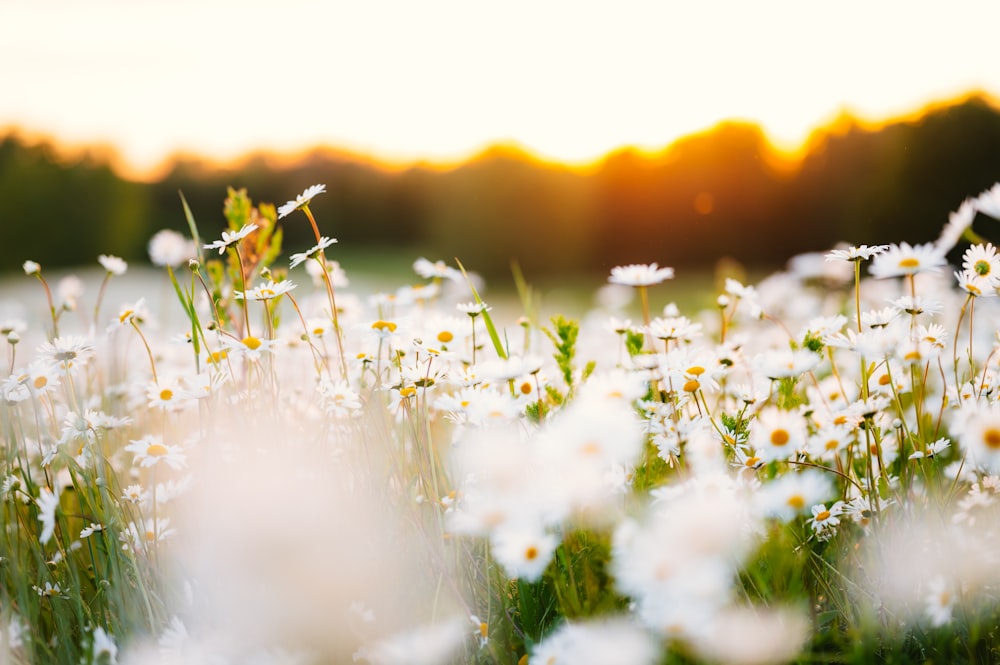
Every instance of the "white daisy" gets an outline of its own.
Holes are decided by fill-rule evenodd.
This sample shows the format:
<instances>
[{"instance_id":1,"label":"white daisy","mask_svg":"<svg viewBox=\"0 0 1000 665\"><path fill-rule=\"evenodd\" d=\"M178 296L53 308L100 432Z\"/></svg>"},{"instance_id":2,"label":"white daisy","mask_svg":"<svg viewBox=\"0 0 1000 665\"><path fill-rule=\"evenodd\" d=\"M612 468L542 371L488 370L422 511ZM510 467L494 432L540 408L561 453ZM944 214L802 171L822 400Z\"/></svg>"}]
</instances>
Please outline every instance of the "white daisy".
<instances>
[{"instance_id":1,"label":"white daisy","mask_svg":"<svg viewBox=\"0 0 1000 665\"><path fill-rule=\"evenodd\" d=\"M290 255L290 268L294 268L311 258L318 258L320 253L330 246L337 243L337 239L323 236L317 244L305 252Z\"/></svg>"},{"instance_id":2,"label":"white daisy","mask_svg":"<svg viewBox=\"0 0 1000 665\"><path fill-rule=\"evenodd\" d=\"M1000 182L994 184L991 188L978 195L974 200L975 207L978 211L996 219L1000 219Z\"/></svg>"},{"instance_id":3,"label":"white daisy","mask_svg":"<svg viewBox=\"0 0 1000 665\"><path fill-rule=\"evenodd\" d=\"M182 447L175 445L163 444L159 436L148 435L138 440L133 440L124 449L135 454L133 463L142 467L153 467L162 461L175 470L183 468L186 462L186 458Z\"/></svg>"},{"instance_id":4,"label":"white daisy","mask_svg":"<svg viewBox=\"0 0 1000 665\"><path fill-rule=\"evenodd\" d=\"M667 267L659 268L656 262L649 264L633 264L613 267L608 282L628 286L647 286L657 284L672 278L674 274L673 268Z\"/></svg>"},{"instance_id":5,"label":"white daisy","mask_svg":"<svg viewBox=\"0 0 1000 665\"><path fill-rule=\"evenodd\" d=\"M223 231L221 240L217 240L210 244L204 246L205 249L218 249L220 255L224 254L226 249L232 245L237 243L255 231L259 227L255 224L251 223L243 226L240 230L232 232L228 231Z\"/></svg>"},{"instance_id":6,"label":"white daisy","mask_svg":"<svg viewBox=\"0 0 1000 665\"><path fill-rule=\"evenodd\" d=\"M195 242L191 240L174 230L165 229L158 232L150 239L147 248L151 263L157 266L166 266L175 267L196 257L197 253Z\"/></svg>"},{"instance_id":7,"label":"white daisy","mask_svg":"<svg viewBox=\"0 0 1000 665\"><path fill-rule=\"evenodd\" d=\"M877 278L882 278L912 275L929 271L934 271L946 264L945 253L932 243L913 245L903 242L898 245L894 244L885 252L875 257L869 269L871 275Z\"/></svg>"},{"instance_id":8,"label":"white daisy","mask_svg":"<svg viewBox=\"0 0 1000 665\"><path fill-rule=\"evenodd\" d=\"M290 200L278 208L278 220L283 218L296 210L305 206L317 195L326 191L324 184L318 184L309 187L300 195L294 200Z\"/></svg>"},{"instance_id":9,"label":"white daisy","mask_svg":"<svg viewBox=\"0 0 1000 665\"><path fill-rule=\"evenodd\" d=\"M846 249L834 249L825 255L825 261L832 261L839 260L844 261L857 261L870 259L884 252L889 249L889 245L878 245L869 247L868 245L861 245L859 246L852 246Z\"/></svg>"},{"instance_id":10,"label":"white daisy","mask_svg":"<svg viewBox=\"0 0 1000 665\"><path fill-rule=\"evenodd\" d=\"M116 256L103 254L98 257L98 261L100 264L109 274L117 276L123 275L127 270L127 262Z\"/></svg>"},{"instance_id":11,"label":"white daisy","mask_svg":"<svg viewBox=\"0 0 1000 665\"><path fill-rule=\"evenodd\" d=\"M273 299L285 294L296 288L296 284L288 279L275 282L271 280L250 290L233 292L235 299L240 300L245 299L250 300L261 301Z\"/></svg>"}]
</instances>

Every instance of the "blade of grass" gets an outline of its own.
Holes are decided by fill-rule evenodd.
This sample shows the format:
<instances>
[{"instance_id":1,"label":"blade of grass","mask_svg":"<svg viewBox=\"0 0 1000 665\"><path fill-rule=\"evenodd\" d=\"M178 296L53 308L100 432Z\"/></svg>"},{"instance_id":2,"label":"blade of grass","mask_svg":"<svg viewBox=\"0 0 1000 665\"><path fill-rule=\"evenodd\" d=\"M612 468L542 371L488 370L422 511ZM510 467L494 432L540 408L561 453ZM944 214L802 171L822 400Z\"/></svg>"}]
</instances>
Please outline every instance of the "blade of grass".
<instances>
[{"instance_id":1,"label":"blade of grass","mask_svg":"<svg viewBox=\"0 0 1000 665\"><path fill-rule=\"evenodd\" d=\"M498 356L505 360L509 358L500 340L495 326L488 312L484 307L481 313L488 332ZM476 304L485 305L468 275L463 265L456 256L455 260L462 274L465 278L473 295Z\"/></svg>"},{"instance_id":2,"label":"blade of grass","mask_svg":"<svg viewBox=\"0 0 1000 665\"><path fill-rule=\"evenodd\" d=\"M197 250L199 264L204 262L202 244L192 212L181 190L177 190L182 202L183 210Z\"/></svg>"}]
</instances>

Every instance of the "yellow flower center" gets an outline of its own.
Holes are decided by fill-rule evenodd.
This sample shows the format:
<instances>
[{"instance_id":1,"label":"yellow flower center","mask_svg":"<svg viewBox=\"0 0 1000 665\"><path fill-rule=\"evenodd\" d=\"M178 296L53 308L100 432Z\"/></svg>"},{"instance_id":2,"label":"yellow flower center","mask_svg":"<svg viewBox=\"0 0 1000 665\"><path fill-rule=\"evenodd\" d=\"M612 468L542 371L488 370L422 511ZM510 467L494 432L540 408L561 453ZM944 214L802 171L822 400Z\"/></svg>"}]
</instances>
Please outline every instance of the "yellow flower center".
<instances>
[{"instance_id":1,"label":"yellow flower center","mask_svg":"<svg viewBox=\"0 0 1000 665\"><path fill-rule=\"evenodd\" d=\"M145 534L146 539L148 542L152 542L156 539L155 532L152 530L147 530Z\"/></svg>"},{"instance_id":2,"label":"yellow flower center","mask_svg":"<svg viewBox=\"0 0 1000 665\"><path fill-rule=\"evenodd\" d=\"M270 289L265 288L260 290L260 295L263 297L271 297L275 296L275 292L271 289Z\"/></svg>"},{"instance_id":3,"label":"yellow flower center","mask_svg":"<svg viewBox=\"0 0 1000 665\"><path fill-rule=\"evenodd\" d=\"M983 434L983 442L988 448L995 449L1000 449L1000 429L994 427L986 430Z\"/></svg>"},{"instance_id":4,"label":"yellow flower center","mask_svg":"<svg viewBox=\"0 0 1000 665\"><path fill-rule=\"evenodd\" d=\"M760 461L759 457L754 456L747 458L744 465L750 468L754 468Z\"/></svg>"},{"instance_id":5,"label":"yellow flower center","mask_svg":"<svg viewBox=\"0 0 1000 665\"><path fill-rule=\"evenodd\" d=\"M889 384L891 380L888 374L882 374L878 379L878 384L881 386L885 386Z\"/></svg>"},{"instance_id":6,"label":"yellow flower center","mask_svg":"<svg viewBox=\"0 0 1000 665\"><path fill-rule=\"evenodd\" d=\"M412 386L407 386L401 389L400 388L400 393L401 397L406 398L410 397L416 394L416 389Z\"/></svg>"},{"instance_id":7,"label":"yellow flower center","mask_svg":"<svg viewBox=\"0 0 1000 665\"><path fill-rule=\"evenodd\" d=\"M818 513L815 517L815 521L820 522L824 521L830 518L831 514L829 510L825 510Z\"/></svg>"},{"instance_id":8,"label":"yellow flower center","mask_svg":"<svg viewBox=\"0 0 1000 665\"><path fill-rule=\"evenodd\" d=\"M695 376L699 376L705 372L705 368L698 366L692 366L686 370L686 373Z\"/></svg>"},{"instance_id":9,"label":"yellow flower center","mask_svg":"<svg viewBox=\"0 0 1000 665\"><path fill-rule=\"evenodd\" d=\"M919 267L920 263L918 259L914 257L907 257L900 260L897 267L904 268L915 268Z\"/></svg>"},{"instance_id":10,"label":"yellow flower center","mask_svg":"<svg viewBox=\"0 0 1000 665\"><path fill-rule=\"evenodd\" d=\"M159 394L160 399L163 401L167 401L171 400L173 396L173 392L169 389L163 389Z\"/></svg>"},{"instance_id":11,"label":"yellow flower center","mask_svg":"<svg viewBox=\"0 0 1000 665\"><path fill-rule=\"evenodd\" d=\"M119 318L119 322L124 323L134 312L133 310L129 309L122 312Z\"/></svg>"},{"instance_id":12,"label":"yellow flower center","mask_svg":"<svg viewBox=\"0 0 1000 665\"><path fill-rule=\"evenodd\" d=\"M580 450L584 455L591 456L599 454L601 450L601 446L596 442L588 442L581 446Z\"/></svg>"},{"instance_id":13,"label":"yellow flower center","mask_svg":"<svg viewBox=\"0 0 1000 665\"><path fill-rule=\"evenodd\" d=\"M771 443L776 446L784 446L790 441L790 435L787 430L781 429L780 428L772 431L770 438Z\"/></svg>"},{"instance_id":14,"label":"yellow flower center","mask_svg":"<svg viewBox=\"0 0 1000 665\"><path fill-rule=\"evenodd\" d=\"M700 384L696 379L692 379L685 382L683 386L683 391L691 393L696 392L700 388Z\"/></svg>"},{"instance_id":15,"label":"yellow flower center","mask_svg":"<svg viewBox=\"0 0 1000 665\"><path fill-rule=\"evenodd\" d=\"M454 339L454 335L449 331L445 330L438 333L437 340L443 344L449 343Z\"/></svg>"},{"instance_id":16,"label":"yellow flower center","mask_svg":"<svg viewBox=\"0 0 1000 665\"><path fill-rule=\"evenodd\" d=\"M787 503L789 506L798 510L802 509L805 505L805 498L801 495L793 495L788 498Z\"/></svg>"},{"instance_id":17,"label":"yellow flower center","mask_svg":"<svg viewBox=\"0 0 1000 665\"><path fill-rule=\"evenodd\" d=\"M532 386L530 382L526 381L521 384L519 389L521 393L527 395L532 392Z\"/></svg>"},{"instance_id":18,"label":"yellow flower center","mask_svg":"<svg viewBox=\"0 0 1000 665\"><path fill-rule=\"evenodd\" d=\"M242 344L251 350L255 350L259 348L262 343L260 339L252 336L248 336L242 340Z\"/></svg>"},{"instance_id":19,"label":"yellow flower center","mask_svg":"<svg viewBox=\"0 0 1000 665\"><path fill-rule=\"evenodd\" d=\"M228 351L223 349L219 351L211 353L208 358L208 362L212 364L217 364L228 356Z\"/></svg>"},{"instance_id":20,"label":"yellow flower center","mask_svg":"<svg viewBox=\"0 0 1000 665\"><path fill-rule=\"evenodd\" d=\"M529 546L524 553L525 559L529 561L536 559L539 553L537 548L533 546Z\"/></svg>"},{"instance_id":21,"label":"yellow flower center","mask_svg":"<svg viewBox=\"0 0 1000 665\"><path fill-rule=\"evenodd\" d=\"M825 450L832 450L836 449L839 445L839 441L834 438L829 440L825 444Z\"/></svg>"},{"instance_id":22,"label":"yellow flower center","mask_svg":"<svg viewBox=\"0 0 1000 665\"><path fill-rule=\"evenodd\" d=\"M44 388L47 384L47 377L43 376L39 376L34 380L33 384L36 389L40 389Z\"/></svg>"},{"instance_id":23,"label":"yellow flower center","mask_svg":"<svg viewBox=\"0 0 1000 665\"><path fill-rule=\"evenodd\" d=\"M168 449L164 445L160 444L150 444L147 449L146 454L150 456L159 457L164 456L168 454Z\"/></svg>"},{"instance_id":24,"label":"yellow flower center","mask_svg":"<svg viewBox=\"0 0 1000 665\"><path fill-rule=\"evenodd\" d=\"M396 323L389 321L379 320L374 322L371 327L376 330L383 332L394 332L398 327Z\"/></svg>"}]
</instances>

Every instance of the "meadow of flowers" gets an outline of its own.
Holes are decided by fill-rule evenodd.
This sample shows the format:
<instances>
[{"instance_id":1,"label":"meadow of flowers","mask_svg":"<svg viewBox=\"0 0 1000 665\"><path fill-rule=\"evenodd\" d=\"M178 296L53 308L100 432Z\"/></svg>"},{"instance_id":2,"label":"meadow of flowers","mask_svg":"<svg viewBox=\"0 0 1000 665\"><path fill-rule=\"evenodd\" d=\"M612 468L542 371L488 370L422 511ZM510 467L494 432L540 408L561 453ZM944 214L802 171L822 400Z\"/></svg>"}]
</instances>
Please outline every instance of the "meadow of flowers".
<instances>
[{"instance_id":1,"label":"meadow of flowers","mask_svg":"<svg viewBox=\"0 0 1000 665\"><path fill-rule=\"evenodd\" d=\"M27 260L23 271L39 285L28 316L1 319L7 373L0 386L0 663L498 663L507 664L871 662L992 662L1000 658L1000 359L1000 255L971 228L975 220L1000 219L1000 185L960 204L935 243L845 246L791 259L787 269L751 286L729 279L706 311L682 313L671 301L673 269L652 264L615 267L585 317L540 319L536 293L515 273L522 308L511 316L486 303L482 281L457 262L415 260L416 284L362 297L331 254L351 251L323 233L308 204L326 189L318 184L278 209L230 189L223 208L228 225L218 239L207 238L184 203L191 236L161 230L148 244L177 316L155 316L146 302L104 303L108 282L128 278L124 260L101 255L104 280L89 294L74 277L50 285L42 266ZM285 258L281 228L309 223L317 244Z\"/></svg>"}]
</instances>

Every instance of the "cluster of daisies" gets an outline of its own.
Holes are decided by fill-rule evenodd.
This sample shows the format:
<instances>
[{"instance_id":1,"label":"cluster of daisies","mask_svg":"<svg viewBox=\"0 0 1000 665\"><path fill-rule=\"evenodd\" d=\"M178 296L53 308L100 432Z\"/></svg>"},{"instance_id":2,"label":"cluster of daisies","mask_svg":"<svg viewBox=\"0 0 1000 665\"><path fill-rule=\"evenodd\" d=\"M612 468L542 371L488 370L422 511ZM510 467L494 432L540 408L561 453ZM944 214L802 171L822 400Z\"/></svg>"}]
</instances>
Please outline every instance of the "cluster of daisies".
<instances>
[{"instance_id":1,"label":"cluster of daisies","mask_svg":"<svg viewBox=\"0 0 1000 665\"><path fill-rule=\"evenodd\" d=\"M685 315L668 298L672 268L649 264L615 267L599 303L582 321L500 320L479 294L483 284L461 267L419 258L412 266L421 283L362 297L327 253L337 241L321 234L308 204L326 189L319 184L277 209L277 220L302 211L315 231L316 243L279 267L246 255L266 253L257 223L250 221L207 243L162 230L148 244L151 263L167 268L185 316L163 326L145 299L102 313L107 282L128 269L119 257L100 256L104 275L92 312L80 309L84 284L71 276L50 287L38 262L26 261L23 271L42 282L48 317L30 326L28 314L0 319L7 346L7 377L0 382L4 451L0 466L4 512L0 566L18 556L18 576L3 576L0 651L16 662L74 638L85 662L117 661L127 626L160 643L141 659L188 654L197 628L174 606L146 607L145 623L110 618L132 606L104 599L120 585L100 562L150 585L166 582L171 545L186 529L171 507L200 483L198 455L214 445L230 456L256 454L219 433L232 418L249 430L283 433L260 448L304 440L349 468L352 488L379 457L386 491L434 540L453 548L432 574L448 568L464 619L420 626L357 645L354 658L374 663L445 662L464 647L484 662L516 662L526 651L531 663L659 662L665 648L720 662L778 662L795 658L816 632L815 617L845 601L892 608L902 621L949 627L960 601L987 612L1000 579L983 556L976 567L883 565L895 533L909 533L905 546L942 561L990 549L1000 482L1000 335L997 330L1000 254L971 229L977 217L1000 219L1000 185L960 205L934 243L846 246L793 258L786 269L750 286L730 278L712 307ZM586 560L618 603L614 617L561 622L539 641L516 640L535 628L517 625L506 583L483 583L497 565L507 580L560 587L575 561ZM807 597L770 594L748 574L765 554L794 560L802 547L840 569ZM230 260L229 281L206 284L210 261ZM53 620L75 594L89 610ZM579 618L584 607L578 599L559 611ZM323 660L306 649L295 658Z\"/></svg>"}]
</instances>

